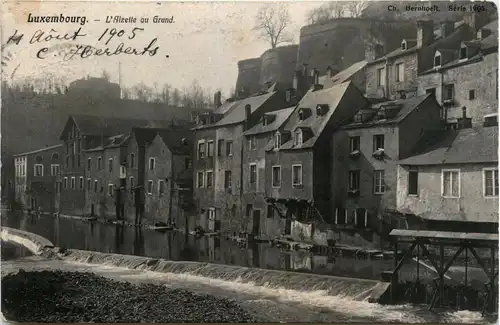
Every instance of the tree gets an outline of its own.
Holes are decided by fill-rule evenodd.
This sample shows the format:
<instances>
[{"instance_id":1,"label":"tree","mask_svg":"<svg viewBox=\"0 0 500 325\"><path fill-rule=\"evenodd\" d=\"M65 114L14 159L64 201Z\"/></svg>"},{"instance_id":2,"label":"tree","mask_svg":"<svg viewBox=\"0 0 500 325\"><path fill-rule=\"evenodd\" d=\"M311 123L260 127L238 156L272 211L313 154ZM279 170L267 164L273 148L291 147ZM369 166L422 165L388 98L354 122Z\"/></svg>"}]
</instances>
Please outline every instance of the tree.
<instances>
[{"instance_id":1,"label":"tree","mask_svg":"<svg viewBox=\"0 0 500 325\"><path fill-rule=\"evenodd\" d=\"M261 38L270 42L272 49L276 48L279 44L293 41L291 35L286 31L291 22L289 11L286 4L277 2L279 3L270 3L262 6L257 14L256 19L255 29L259 31Z\"/></svg>"},{"instance_id":2,"label":"tree","mask_svg":"<svg viewBox=\"0 0 500 325\"><path fill-rule=\"evenodd\" d=\"M331 19L345 17L361 17L368 5L366 1L334 1L330 2L324 3L320 6L309 11L307 18L308 22L311 24L321 23Z\"/></svg>"},{"instance_id":3,"label":"tree","mask_svg":"<svg viewBox=\"0 0 500 325\"><path fill-rule=\"evenodd\" d=\"M102 74L102 78L103 78L108 81L110 81L111 77L110 73L108 71L104 70L103 70Z\"/></svg>"},{"instance_id":4,"label":"tree","mask_svg":"<svg viewBox=\"0 0 500 325\"><path fill-rule=\"evenodd\" d=\"M172 93L172 105L176 107L178 107L180 105L181 101L181 95L179 89L175 88Z\"/></svg>"},{"instance_id":5,"label":"tree","mask_svg":"<svg viewBox=\"0 0 500 325\"><path fill-rule=\"evenodd\" d=\"M363 1L349 1L345 3L348 12L351 17L361 17L364 11L367 7L368 6L367 2Z\"/></svg>"},{"instance_id":6,"label":"tree","mask_svg":"<svg viewBox=\"0 0 500 325\"><path fill-rule=\"evenodd\" d=\"M132 87L132 92L135 98L140 101L147 102L151 100L153 94L153 90L148 86L142 82Z\"/></svg>"}]
</instances>

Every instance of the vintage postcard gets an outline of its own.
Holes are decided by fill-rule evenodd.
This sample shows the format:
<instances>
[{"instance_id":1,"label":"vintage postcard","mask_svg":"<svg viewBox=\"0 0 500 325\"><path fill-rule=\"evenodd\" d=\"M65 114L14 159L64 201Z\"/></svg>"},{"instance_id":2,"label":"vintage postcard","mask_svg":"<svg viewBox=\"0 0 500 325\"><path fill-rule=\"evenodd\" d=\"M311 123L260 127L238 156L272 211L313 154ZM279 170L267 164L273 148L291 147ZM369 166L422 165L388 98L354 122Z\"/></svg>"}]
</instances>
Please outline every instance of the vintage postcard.
<instances>
[{"instance_id":1,"label":"vintage postcard","mask_svg":"<svg viewBox=\"0 0 500 325\"><path fill-rule=\"evenodd\" d=\"M162 2L132 1L5 1L1 11L1 314L5 322L95 322L99 323L242 322L494 323L498 316L498 234L499 218L498 131L498 12L494 2L447 1L265 1Z\"/></svg>"}]
</instances>

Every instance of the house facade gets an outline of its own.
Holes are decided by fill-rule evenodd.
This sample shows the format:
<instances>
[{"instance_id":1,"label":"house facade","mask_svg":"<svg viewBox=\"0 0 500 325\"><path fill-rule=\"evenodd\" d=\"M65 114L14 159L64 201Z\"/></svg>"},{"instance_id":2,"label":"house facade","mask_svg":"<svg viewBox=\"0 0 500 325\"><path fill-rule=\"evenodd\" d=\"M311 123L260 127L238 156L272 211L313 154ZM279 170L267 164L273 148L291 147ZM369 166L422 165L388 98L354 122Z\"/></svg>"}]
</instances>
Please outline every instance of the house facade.
<instances>
[{"instance_id":1,"label":"house facade","mask_svg":"<svg viewBox=\"0 0 500 325\"><path fill-rule=\"evenodd\" d=\"M462 117L464 106L473 126L481 126L484 116L497 112L498 104L498 21L494 21L477 30L475 37L468 41L462 41L454 47L438 47L434 53L429 53L433 61L433 67L419 74L418 93L423 94L430 92L435 93L437 100L443 107L443 119L447 120L451 128L456 129Z\"/></svg>"},{"instance_id":2,"label":"house facade","mask_svg":"<svg viewBox=\"0 0 500 325\"><path fill-rule=\"evenodd\" d=\"M286 225L282 231L289 236L292 232L292 224L294 220L304 223L329 223L333 221L331 210L331 192L337 181L332 178L331 162L333 153L331 149L331 134L337 130L345 120L349 118L358 110L367 106L368 102L357 88L350 82L346 82L323 90L320 85L313 86L301 100L284 124L283 129L274 133L272 145L267 148L265 160L266 170L266 183L265 194L266 200L272 207L273 212L285 219ZM312 234L310 228L304 236L310 238Z\"/></svg>"},{"instance_id":3,"label":"house facade","mask_svg":"<svg viewBox=\"0 0 500 325\"><path fill-rule=\"evenodd\" d=\"M248 130L244 132L242 173L243 191L242 201L246 225L246 232L253 234L262 238L274 238L280 235L281 230L284 229L284 219L274 212L272 205L267 204L265 197L266 182L270 181L266 176L266 150L272 143L275 132L282 130L283 125L293 112L295 107L291 107L263 114L260 122Z\"/></svg>"},{"instance_id":4,"label":"house facade","mask_svg":"<svg viewBox=\"0 0 500 325\"><path fill-rule=\"evenodd\" d=\"M14 182L15 196L17 201L22 205L23 209L27 209L36 210L40 209L45 212L55 212L55 204L56 192L61 191L57 185L56 180L60 172L60 167L62 160L62 145L57 145L33 151L20 154L14 156L15 176Z\"/></svg>"},{"instance_id":5,"label":"house facade","mask_svg":"<svg viewBox=\"0 0 500 325\"><path fill-rule=\"evenodd\" d=\"M245 215L241 200L243 193L242 169L244 145L243 132L260 121L261 117L264 113L280 109L287 106L286 96L273 85L266 90L255 95L242 99L228 101L211 114L200 118L200 124L194 128L195 155L194 162L194 199L198 208L199 224L210 231L218 231L235 234L241 232L247 232L246 222L242 221Z\"/></svg>"},{"instance_id":6,"label":"house facade","mask_svg":"<svg viewBox=\"0 0 500 325\"><path fill-rule=\"evenodd\" d=\"M469 232L498 232L498 193L499 189L498 172L498 124L493 126L467 128L434 135L420 146L416 148L415 154L399 162L398 173L397 209L404 213L420 217L428 229L437 230Z\"/></svg>"},{"instance_id":7,"label":"house facade","mask_svg":"<svg viewBox=\"0 0 500 325\"><path fill-rule=\"evenodd\" d=\"M333 161L334 178L336 182L332 193L335 224L373 230L378 233L380 226L378 220L390 219L388 215L397 208L396 199L398 191L397 186L397 160L409 156L414 145L426 134L440 129L439 106L435 99L432 95L425 95L374 104L357 112L350 121L343 126L340 131L333 135L333 150L335 154Z\"/></svg>"}]
</instances>

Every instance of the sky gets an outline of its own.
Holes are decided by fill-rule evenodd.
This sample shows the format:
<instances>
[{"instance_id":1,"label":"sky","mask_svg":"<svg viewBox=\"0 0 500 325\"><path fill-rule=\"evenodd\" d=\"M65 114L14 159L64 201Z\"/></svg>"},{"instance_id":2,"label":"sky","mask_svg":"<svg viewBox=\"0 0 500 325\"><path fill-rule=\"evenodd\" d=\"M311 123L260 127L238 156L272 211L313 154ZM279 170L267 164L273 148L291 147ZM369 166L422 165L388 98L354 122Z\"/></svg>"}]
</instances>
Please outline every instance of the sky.
<instances>
[{"instance_id":1,"label":"sky","mask_svg":"<svg viewBox=\"0 0 500 325\"><path fill-rule=\"evenodd\" d=\"M18 82L31 76L37 77L63 79L67 82L87 76L102 76L103 69L109 73L112 81L119 82L126 87L142 82L150 86L167 84L180 89L188 87L195 78L206 89L213 91L220 88L225 95L235 86L237 75L237 61L260 56L269 46L267 42L259 38L254 28L256 15L263 2L120 2L89 1L27 2L4 2L2 14L2 46L17 31L17 35L24 35L18 44L10 43L6 48L9 55L3 70L4 78L11 82ZM74 49L76 45L83 44L114 51L120 42L131 47L142 49L156 37L159 48L155 56L122 55L107 57L91 56L87 58L75 57L70 60L64 60L59 48ZM306 14L310 9L319 6L321 2L288 2L292 24L289 30L294 37L294 43L298 43L300 28L306 24ZM86 25L57 23L27 23L29 13L33 16L49 15L86 16ZM84 35L76 40L51 40L47 42L29 42L37 30L45 32L44 37L53 29L52 35L72 35L79 27ZM107 45L97 39L108 28L123 29L125 33L121 38L115 35ZM137 24L106 24L107 16L137 17ZM153 16L174 17L174 23L153 23ZM144 28L132 40L128 39L134 27ZM37 59L37 53L45 47L50 48L43 59ZM140 17L149 17L149 23L140 23Z\"/></svg>"}]
</instances>

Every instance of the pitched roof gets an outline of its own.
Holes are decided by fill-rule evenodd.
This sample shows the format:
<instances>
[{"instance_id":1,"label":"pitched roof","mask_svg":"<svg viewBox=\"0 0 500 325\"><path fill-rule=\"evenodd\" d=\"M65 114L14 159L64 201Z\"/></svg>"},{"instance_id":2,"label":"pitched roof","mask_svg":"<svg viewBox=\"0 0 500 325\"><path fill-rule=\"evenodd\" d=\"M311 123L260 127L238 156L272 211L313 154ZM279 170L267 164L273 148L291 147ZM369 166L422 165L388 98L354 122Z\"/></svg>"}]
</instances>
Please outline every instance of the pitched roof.
<instances>
[{"instance_id":1,"label":"pitched roof","mask_svg":"<svg viewBox=\"0 0 500 325\"><path fill-rule=\"evenodd\" d=\"M490 31L491 34L484 38L479 41L481 45L481 50L486 50L492 48L498 48L498 39L499 35L498 30L499 32L498 25L498 20L496 20L484 26L480 29L485 29Z\"/></svg>"},{"instance_id":2,"label":"pitched roof","mask_svg":"<svg viewBox=\"0 0 500 325\"><path fill-rule=\"evenodd\" d=\"M190 130L182 129L170 129L168 130L163 130L158 132L157 134L173 154L184 155L189 155L192 151L193 146L192 145L192 133Z\"/></svg>"},{"instance_id":3,"label":"pitched roof","mask_svg":"<svg viewBox=\"0 0 500 325\"><path fill-rule=\"evenodd\" d=\"M60 145L56 145L39 149L31 151L18 154L14 155L13 157L25 156L28 155L37 153L42 152L59 148L63 146L62 144L58 144Z\"/></svg>"},{"instance_id":4,"label":"pitched roof","mask_svg":"<svg viewBox=\"0 0 500 325\"><path fill-rule=\"evenodd\" d=\"M129 133L134 127L156 127L167 126L169 122L165 121L159 121L136 119L129 119L109 117L85 115L71 115L71 117L83 135L99 135L110 136Z\"/></svg>"},{"instance_id":5,"label":"pitched roof","mask_svg":"<svg viewBox=\"0 0 500 325\"><path fill-rule=\"evenodd\" d=\"M346 129L361 128L370 127L379 125L394 124L400 123L402 121L412 112L422 104L427 99L433 95L427 94L425 95L417 96L405 99L401 99L373 104L367 109L374 112L379 110L385 106L399 106L400 108L397 114L393 118L379 119L375 119L376 113L370 120L362 122L354 122L354 121L344 125L342 128Z\"/></svg>"},{"instance_id":6,"label":"pitched roof","mask_svg":"<svg viewBox=\"0 0 500 325\"><path fill-rule=\"evenodd\" d=\"M296 106L291 107L266 113L264 114L265 116L274 115L275 119L271 123L264 125L261 123L259 123L250 129L243 133L247 136L259 134L270 132L273 132L279 129L292 113Z\"/></svg>"},{"instance_id":7,"label":"pitched roof","mask_svg":"<svg viewBox=\"0 0 500 325\"><path fill-rule=\"evenodd\" d=\"M246 105L251 105L251 113L253 113L275 94L277 92L271 92L249 97L232 102L227 102L221 107L225 107L223 109L219 108L217 111L217 113L225 112L225 116L220 120L214 124L202 125L194 128L197 129L203 129L208 128L219 127L233 124L237 124L245 121L245 109Z\"/></svg>"},{"instance_id":8,"label":"pitched roof","mask_svg":"<svg viewBox=\"0 0 500 325\"><path fill-rule=\"evenodd\" d=\"M470 128L453 131L443 131L429 134L419 141L413 151L414 155L398 162L401 165L430 165L453 164L488 163L498 161L498 126L492 126L490 127Z\"/></svg>"},{"instance_id":9,"label":"pitched roof","mask_svg":"<svg viewBox=\"0 0 500 325\"><path fill-rule=\"evenodd\" d=\"M327 125L347 91L350 87L354 87L362 98L362 95L352 83L353 82L347 82L325 89L313 91L313 89L307 92L300 102L295 108L291 116L285 123L284 129L290 132L292 132L299 127L309 128L312 134L312 136L301 145L297 146L293 146L293 139L280 146L280 149L303 149L313 147L315 143ZM329 109L324 115L316 116L316 114L304 120L299 120L298 117L294 117L301 108L315 109L317 105L325 105L325 104L329 105Z\"/></svg>"},{"instance_id":10,"label":"pitched roof","mask_svg":"<svg viewBox=\"0 0 500 325\"><path fill-rule=\"evenodd\" d=\"M325 76L320 77L320 83L326 88L332 87L332 86L340 84L350 80L355 74L365 68L369 61L364 60L355 63L331 77L330 79Z\"/></svg>"}]
</instances>

